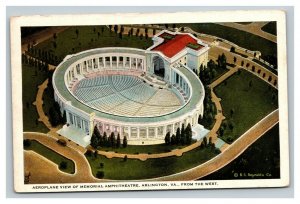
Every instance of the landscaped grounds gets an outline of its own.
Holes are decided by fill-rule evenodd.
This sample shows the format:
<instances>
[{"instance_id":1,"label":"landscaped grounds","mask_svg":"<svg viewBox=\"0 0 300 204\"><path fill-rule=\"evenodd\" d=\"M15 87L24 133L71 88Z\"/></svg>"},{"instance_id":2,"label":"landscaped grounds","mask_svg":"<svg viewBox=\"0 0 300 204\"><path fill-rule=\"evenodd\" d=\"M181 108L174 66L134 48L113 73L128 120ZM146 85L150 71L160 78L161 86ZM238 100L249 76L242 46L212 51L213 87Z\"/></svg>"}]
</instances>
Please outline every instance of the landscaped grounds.
<instances>
[{"instance_id":1,"label":"landscaped grounds","mask_svg":"<svg viewBox=\"0 0 300 204\"><path fill-rule=\"evenodd\" d=\"M191 168L201 164L211 159L216 156L220 152L213 146L208 145L207 147L200 148L200 147L185 153L179 157L174 156L170 157L151 159L145 161L141 161L136 159L131 159L115 158L109 159L103 156L99 155L95 158L94 153L90 156L86 156L90 164L94 176L97 177L97 172L100 171L104 172L104 178L116 180L126 180L145 179L159 177L168 175L180 172ZM101 163L103 163L103 167L101 167Z\"/></svg>"},{"instance_id":2,"label":"landscaped grounds","mask_svg":"<svg viewBox=\"0 0 300 204\"><path fill-rule=\"evenodd\" d=\"M75 165L73 161L65 157L54 151L43 145L35 140L30 140L28 143L28 140L23 142L26 143L27 141L27 145L24 145L24 149L27 150L31 150L41 155L47 159L57 164L60 170L67 173L72 174L75 172ZM29 146L28 144L29 142Z\"/></svg>"},{"instance_id":3,"label":"landscaped grounds","mask_svg":"<svg viewBox=\"0 0 300 204\"><path fill-rule=\"evenodd\" d=\"M226 118L222 125L224 130L223 134L219 132L219 136L225 141L229 143L233 142L235 140L250 128L274 110L278 108L278 103L277 90L253 74L245 70L241 70L236 73L216 87L214 91L219 98L221 98L221 104L223 109L223 113Z\"/></svg>"}]
</instances>

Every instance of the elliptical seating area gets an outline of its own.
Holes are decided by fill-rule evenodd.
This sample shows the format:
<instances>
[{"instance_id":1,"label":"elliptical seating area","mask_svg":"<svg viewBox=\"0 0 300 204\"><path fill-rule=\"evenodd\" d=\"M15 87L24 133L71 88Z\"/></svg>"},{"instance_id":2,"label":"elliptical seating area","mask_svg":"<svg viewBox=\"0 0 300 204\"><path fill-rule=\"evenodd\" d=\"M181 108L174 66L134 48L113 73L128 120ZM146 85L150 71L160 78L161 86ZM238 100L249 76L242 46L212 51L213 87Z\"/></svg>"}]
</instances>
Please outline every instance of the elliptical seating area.
<instances>
[{"instance_id":1,"label":"elliptical seating area","mask_svg":"<svg viewBox=\"0 0 300 204\"><path fill-rule=\"evenodd\" d=\"M90 78L86 78L79 81L74 90L73 93L79 101L86 104L95 109L112 114L126 116L136 116L143 117L155 116L168 113L177 110L183 105L183 101L179 98L178 98L174 92L168 89L161 89L151 86L140 78L136 76L124 75L98 75Z\"/></svg>"}]
</instances>

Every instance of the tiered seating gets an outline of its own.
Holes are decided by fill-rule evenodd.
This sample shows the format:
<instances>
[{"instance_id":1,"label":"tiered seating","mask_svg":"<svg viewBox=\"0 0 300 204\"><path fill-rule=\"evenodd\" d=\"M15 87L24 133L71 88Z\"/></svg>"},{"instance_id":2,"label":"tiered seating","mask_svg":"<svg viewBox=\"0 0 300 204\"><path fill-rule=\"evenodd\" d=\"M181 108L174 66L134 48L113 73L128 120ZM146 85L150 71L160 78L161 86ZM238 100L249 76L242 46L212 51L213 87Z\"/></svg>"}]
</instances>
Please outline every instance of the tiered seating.
<instances>
[{"instance_id":1,"label":"tiered seating","mask_svg":"<svg viewBox=\"0 0 300 204\"><path fill-rule=\"evenodd\" d=\"M87 87L76 89L74 93L79 99L85 102L87 102L103 97L110 95L114 93L114 90L108 85L102 85L104 86L92 87Z\"/></svg>"},{"instance_id":2,"label":"tiered seating","mask_svg":"<svg viewBox=\"0 0 300 204\"><path fill-rule=\"evenodd\" d=\"M164 107L160 106L150 106L146 105L142 107L136 114L136 116L150 116L159 115L161 111L162 111Z\"/></svg>"},{"instance_id":3,"label":"tiered seating","mask_svg":"<svg viewBox=\"0 0 300 204\"><path fill-rule=\"evenodd\" d=\"M157 90L157 89L154 88L145 83L143 83L132 87L120 92L123 96L134 101L142 103L146 102L149 98L153 96Z\"/></svg>"},{"instance_id":4,"label":"tiered seating","mask_svg":"<svg viewBox=\"0 0 300 204\"><path fill-rule=\"evenodd\" d=\"M155 105L160 104L162 106L176 106L181 105L181 102L179 98L172 92L166 89L159 89L156 94L149 100L147 104L150 105Z\"/></svg>"},{"instance_id":5,"label":"tiered seating","mask_svg":"<svg viewBox=\"0 0 300 204\"><path fill-rule=\"evenodd\" d=\"M109 77L107 76L101 76L99 77L89 78L81 80L77 87L77 88L88 87L93 87L101 85L105 85L109 83L108 82Z\"/></svg>"},{"instance_id":6,"label":"tiered seating","mask_svg":"<svg viewBox=\"0 0 300 204\"><path fill-rule=\"evenodd\" d=\"M114 114L133 116L154 116L170 112L176 110L181 106L182 102L171 90L165 89L160 89L151 86L147 83L145 83L139 78L135 76L119 75L109 75L112 73L107 73L107 74L95 77L87 78L80 80L74 91L75 96L81 101L86 103L96 109Z\"/></svg>"},{"instance_id":7,"label":"tiered seating","mask_svg":"<svg viewBox=\"0 0 300 204\"><path fill-rule=\"evenodd\" d=\"M112 82L116 90L121 91L125 89L127 89L138 84L143 83L142 80L136 77L120 75L113 75L112 78Z\"/></svg>"},{"instance_id":8,"label":"tiered seating","mask_svg":"<svg viewBox=\"0 0 300 204\"><path fill-rule=\"evenodd\" d=\"M112 112L117 114L133 116L139 109L140 108L142 107L142 104L137 103L133 101L127 101L122 104L116 107L112 110Z\"/></svg>"},{"instance_id":9,"label":"tiered seating","mask_svg":"<svg viewBox=\"0 0 300 204\"><path fill-rule=\"evenodd\" d=\"M100 110L108 111L109 110L114 108L120 104L127 100L126 99L122 97L117 94L113 94L99 99L91 102L88 102L88 104Z\"/></svg>"}]
</instances>

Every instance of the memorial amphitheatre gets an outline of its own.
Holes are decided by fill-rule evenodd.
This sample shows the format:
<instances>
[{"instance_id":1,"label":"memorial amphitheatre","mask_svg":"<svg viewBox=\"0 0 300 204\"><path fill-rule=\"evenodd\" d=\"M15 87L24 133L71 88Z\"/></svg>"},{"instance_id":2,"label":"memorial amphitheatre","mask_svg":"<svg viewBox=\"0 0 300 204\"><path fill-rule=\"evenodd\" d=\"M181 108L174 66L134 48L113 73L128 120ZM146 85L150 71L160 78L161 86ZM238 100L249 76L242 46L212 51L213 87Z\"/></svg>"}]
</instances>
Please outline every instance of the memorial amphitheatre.
<instances>
[{"instance_id":1,"label":"memorial amphitheatre","mask_svg":"<svg viewBox=\"0 0 300 204\"><path fill-rule=\"evenodd\" d=\"M23 95L25 183L58 183L95 182L111 180L196 180L220 169L240 155L252 144L277 124L279 120L277 96L277 72L274 65L259 57L265 54L257 50L249 50L219 37L198 32L182 25L169 26L163 25L123 25L125 26L73 27L48 28L39 39L38 34L33 37L24 38L23 53L23 70L29 70L23 74L25 87L36 85L36 92ZM175 142L177 135L187 135L187 127L191 128L191 142ZM95 148L91 141L95 134L107 140L109 144L99 145ZM29 68L35 66L32 61L46 65L48 70ZM59 114L60 122L53 126L53 114L57 110ZM41 57L48 49L52 49L53 57ZM37 74L37 81L29 79L29 73ZM246 110L257 108L257 113L250 114ZM29 41L35 45L26 46ZM223 66L220 59L225 59Z\"/></svg>"}]
</instances>

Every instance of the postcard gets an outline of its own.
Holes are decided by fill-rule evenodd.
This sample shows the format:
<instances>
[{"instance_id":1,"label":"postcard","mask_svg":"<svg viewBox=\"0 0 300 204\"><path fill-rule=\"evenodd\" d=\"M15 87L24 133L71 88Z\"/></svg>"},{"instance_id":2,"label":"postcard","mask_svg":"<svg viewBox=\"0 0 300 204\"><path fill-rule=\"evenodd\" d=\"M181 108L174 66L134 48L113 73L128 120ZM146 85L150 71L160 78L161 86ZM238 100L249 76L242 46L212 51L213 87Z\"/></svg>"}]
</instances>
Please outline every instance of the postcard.
<instances>
[{"instance_id":1,"label":"postcard","mask_svg":"<svg viewBox=\"0 0 300 204\"><path fill-rule=\"evenodd\" d=\"M242 11L226 11L161 13L96 14L82 15L19 16L11 18L11 52L13 119L14 185L16 192L118 191L140 190L205 189L234 188L284 187L289 185L288 111L287 102L287 64L285 12L275 10L264 10Z\"/></svg>"}]
</instances>

